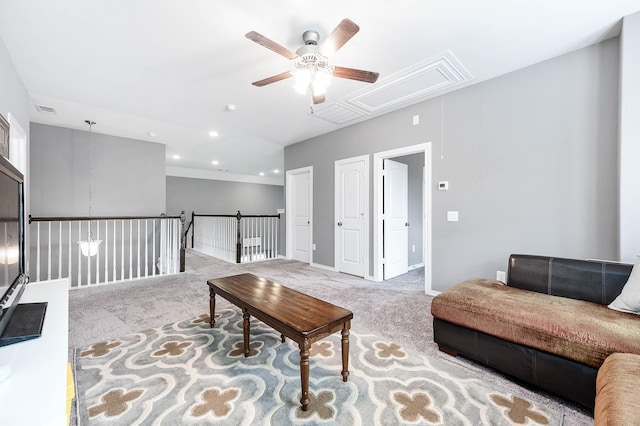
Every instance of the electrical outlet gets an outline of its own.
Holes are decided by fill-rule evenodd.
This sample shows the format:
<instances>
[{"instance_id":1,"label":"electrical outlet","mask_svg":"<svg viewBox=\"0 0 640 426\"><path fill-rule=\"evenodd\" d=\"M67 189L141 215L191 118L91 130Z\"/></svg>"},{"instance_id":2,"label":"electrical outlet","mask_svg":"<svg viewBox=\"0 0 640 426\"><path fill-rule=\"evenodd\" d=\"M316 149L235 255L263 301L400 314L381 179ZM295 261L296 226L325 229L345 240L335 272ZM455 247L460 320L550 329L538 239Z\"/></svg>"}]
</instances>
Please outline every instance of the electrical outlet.
<instances>
[{"instance_id":1,"label":"electrical outlet","mask_svg":"<svg viewBox=\"0 0 640 426\"><path fill-rule=\"evenodd\" d=\"M413 118L413 124L414 126L419 124L419 115L414 115Z\"/></svg>"},{"instance_id":2,"label":"electrical outlet","mask_svg":"<svg viewBox=\"0 0 640 426\"><path fill-rule=\"evenodd\" d=\"M504 282L506 282L506 273L503 271L497 271L496 276L496 280Z\"/></svg>"},{"instance_id":3,"label":"electrical outlet","mask_svg":"<svg viewBox=\"0 0 640 426\"><path fill-rule=\"evenodd\" d=\"M412 245L412 251L414 254L416 249L415 245Z\"/></svg>"},{"instance_id":4,"label":"electrical outlet","mask_svg":"<svg viewBox=\"0 0 640 426\"><path fill-rule=\"evenodd\" d=\"M316 245L314 242L312 245L312 250L315 251L316 249Z\"/></svg>"}]
</instances>

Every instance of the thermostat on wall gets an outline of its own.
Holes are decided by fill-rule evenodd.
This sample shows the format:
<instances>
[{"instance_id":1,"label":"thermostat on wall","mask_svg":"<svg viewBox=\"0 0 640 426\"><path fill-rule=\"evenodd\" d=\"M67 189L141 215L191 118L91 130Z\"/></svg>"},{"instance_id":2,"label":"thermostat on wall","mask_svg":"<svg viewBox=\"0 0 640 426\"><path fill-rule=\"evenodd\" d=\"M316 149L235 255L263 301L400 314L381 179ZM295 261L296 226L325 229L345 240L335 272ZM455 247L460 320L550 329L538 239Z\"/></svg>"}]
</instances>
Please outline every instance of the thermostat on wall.
<instances>
[{"instance_id":1,"label":"thermostat on wall","mask_svg":"<svg viewBox=\"0 0 640 426\"><path fill-rule=\"evenodd\" d=\"M438 190L444 191L448 190L449 186L449 185L448 181L440 181L438 184Z\"/></svg>"}]
</instances>

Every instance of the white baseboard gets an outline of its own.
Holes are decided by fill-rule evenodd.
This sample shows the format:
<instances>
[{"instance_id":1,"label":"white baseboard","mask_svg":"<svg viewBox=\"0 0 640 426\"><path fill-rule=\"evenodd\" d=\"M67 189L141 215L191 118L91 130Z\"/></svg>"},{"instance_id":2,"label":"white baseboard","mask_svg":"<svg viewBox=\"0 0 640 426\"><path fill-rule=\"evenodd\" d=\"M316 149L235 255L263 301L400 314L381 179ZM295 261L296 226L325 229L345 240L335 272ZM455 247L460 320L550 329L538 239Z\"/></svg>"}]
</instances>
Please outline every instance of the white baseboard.
<instances>
[{"instance_id":1,"label":"white baseboard","mask_svg":"<svg viewBox=\"0 0 640 426\"><path fill-rule=\"evenodd\" d=\"M336 268L312 262L312 263L309 264L310 266L315 267L321 269L337 272Z\"/></svg>"},{"instance_id":2,"label":"white baseboard","mask_svg":"<svg viewBox=\"0 0 640 426\"><path fill-rule=\"evenodd\" d=\"M418 264L412 265L408 267L408 270L411 270L420 268L425 266L424 263L420 263Z\"/></svg>"}]
</instances>

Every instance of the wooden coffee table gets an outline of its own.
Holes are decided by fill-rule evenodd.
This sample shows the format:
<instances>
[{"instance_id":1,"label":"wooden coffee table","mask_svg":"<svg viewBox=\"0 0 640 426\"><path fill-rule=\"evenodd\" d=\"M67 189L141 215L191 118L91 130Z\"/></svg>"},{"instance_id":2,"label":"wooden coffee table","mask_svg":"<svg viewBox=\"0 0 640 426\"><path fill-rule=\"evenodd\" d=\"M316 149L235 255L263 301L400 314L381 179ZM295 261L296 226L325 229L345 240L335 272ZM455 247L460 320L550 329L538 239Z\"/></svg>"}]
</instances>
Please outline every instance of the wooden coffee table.
<instances>
[{"instance_id":1,"label":"wooden coffee table","mask_svg":"<svg viewBox=\"0 0 640 426\"><path fill-rule=\"evenodd\" d=\"M300 349L300 368L302 391L301 403L302 410L306 411L310 402L308 394L309 380L309 351L311 344L341 330L342 362L342 379L346 382L348 377L349 339L350 322L354 314L348 310L288 288L266 279L250 274L242 274L222 278L207 280L210 292L210 326L214 327L215 299L216 293L243 310L244 355L249 357L249 347L250 319L252 315L281 333L282 342L287 337L296 342Z\"/></svg>"}]
</instances>

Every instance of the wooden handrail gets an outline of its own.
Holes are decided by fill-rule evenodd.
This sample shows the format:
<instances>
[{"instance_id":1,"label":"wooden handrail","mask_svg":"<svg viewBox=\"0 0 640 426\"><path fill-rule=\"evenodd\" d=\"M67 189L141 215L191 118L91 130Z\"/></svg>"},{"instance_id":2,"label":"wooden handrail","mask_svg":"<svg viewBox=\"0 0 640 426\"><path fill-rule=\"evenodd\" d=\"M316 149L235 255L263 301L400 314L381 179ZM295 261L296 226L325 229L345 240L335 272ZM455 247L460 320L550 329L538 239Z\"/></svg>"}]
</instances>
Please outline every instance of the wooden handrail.
<instances>
[{"instance_id":1,"label":"wooden handrail","mask_svg":"<svg viewBox=\"0 0 640 426\"><path fill-rule=\"evenodd\" d=\"M223 217L236 218L239 216L236 214L227 215L207 214L197 214L193 213L192 216L195 217ZM280 214L272 215L247 215L241 214L240 217L243 218L264 218L275 217L280 218Z\"/></svg>"},{"instance_id":2,"label":"wooden handrail","mask_svg":"<svg viewBox=\"0 0 640 426\"><path fill-rule=\"evenodd\" d=\"M180 219L180 216L102 216L80 217L33 217L29 214L29 223L34 222L39 222L58 221L62 222L67 221L82 221L105 220L133 220L156 219Z\"/></svg>"}]
</instances>

